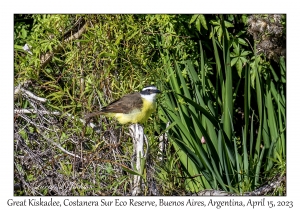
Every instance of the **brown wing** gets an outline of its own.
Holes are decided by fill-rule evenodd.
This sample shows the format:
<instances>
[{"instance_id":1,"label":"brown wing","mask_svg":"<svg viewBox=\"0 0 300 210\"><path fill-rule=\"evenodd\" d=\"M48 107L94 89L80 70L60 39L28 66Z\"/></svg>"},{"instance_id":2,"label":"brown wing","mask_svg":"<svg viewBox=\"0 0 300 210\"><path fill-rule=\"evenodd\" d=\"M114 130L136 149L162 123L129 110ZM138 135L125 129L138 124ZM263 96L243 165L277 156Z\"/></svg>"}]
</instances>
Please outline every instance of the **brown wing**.
<instances>
[{"instance_id":1,"label":"brown wing","mask_svg":"<svg viewBox=\"0 0 300 210\"><path fill-rule=\"evenodd\" d=\"M140 109L142 108L143 102L139 92L135 93L133 93L126 95L119 99L115 101L114 101L105 107L104 106L101 110L102 113L129 113L134 107Z\"/></svg>"}]
</instances>

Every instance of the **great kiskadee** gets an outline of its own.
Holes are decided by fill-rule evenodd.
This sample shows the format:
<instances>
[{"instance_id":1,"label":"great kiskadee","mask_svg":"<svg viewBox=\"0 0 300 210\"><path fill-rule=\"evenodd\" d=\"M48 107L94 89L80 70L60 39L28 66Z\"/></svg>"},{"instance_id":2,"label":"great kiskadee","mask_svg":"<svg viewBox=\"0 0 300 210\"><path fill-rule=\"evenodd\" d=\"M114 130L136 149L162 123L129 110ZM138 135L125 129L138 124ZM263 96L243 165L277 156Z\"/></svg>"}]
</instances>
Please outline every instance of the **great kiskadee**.
<instances>
[{"instance_id":1,"label":"great kiskadee","mask_svg":"<svg viewBox=\"0 0 300 210\"><path fill-rule=\"evenodd\" d=\"M125 95L121 98L111 103L105 107L103 107L100 111L92 113L86 115L86 119L99 115L104 115L110 117L115 117L119 123L123 124L130 123L144 123L155 109L156 105L155 98L156 100L156 94L162 92L154 86L148 86L143 88L141 92L138 92Z\"/></svg>"}]
</instances>

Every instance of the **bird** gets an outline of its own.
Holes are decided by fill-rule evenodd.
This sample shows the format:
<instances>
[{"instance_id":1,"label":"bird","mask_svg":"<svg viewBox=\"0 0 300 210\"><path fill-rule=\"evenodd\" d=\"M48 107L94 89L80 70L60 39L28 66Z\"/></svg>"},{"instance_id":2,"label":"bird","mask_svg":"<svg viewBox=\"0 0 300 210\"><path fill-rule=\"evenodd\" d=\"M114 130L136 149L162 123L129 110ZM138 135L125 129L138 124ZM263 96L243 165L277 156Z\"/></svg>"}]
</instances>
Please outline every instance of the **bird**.
<instances>
[{"instance_id":1,"label":"bird","mask_svg":"<svg viewBox=\"0 0 300 210\"><path fill-rule=\"evenodd\" d=\"M112 102L108 105L102 108L100 111L87 114L85 117L87 120L95 116L99 115L103 115L109 117L115 117L120 124L126 124L130 123L134 124L139 123L144 123L148 119L152 112L154 112L156 108L156 95L162 92L156 88L158 87L151 85L145 87L139 92L137 92L125 95L119 99Z\"/></svg>"}]
</instances>

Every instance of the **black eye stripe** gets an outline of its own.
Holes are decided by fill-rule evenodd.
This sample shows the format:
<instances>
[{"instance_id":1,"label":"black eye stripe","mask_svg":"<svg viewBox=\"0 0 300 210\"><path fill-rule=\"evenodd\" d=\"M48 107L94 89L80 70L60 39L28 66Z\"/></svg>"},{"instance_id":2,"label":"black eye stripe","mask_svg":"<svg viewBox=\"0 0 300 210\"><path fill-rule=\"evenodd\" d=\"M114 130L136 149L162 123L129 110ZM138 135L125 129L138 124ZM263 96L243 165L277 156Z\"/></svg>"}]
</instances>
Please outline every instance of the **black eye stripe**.
<instances>
[{"instance_id":1,"label":"black eye stripe","mask_svg":"<svg viewBox=\"0 0 300 210\"><path fill-rule=\"evenodd\" d=\"M153 90L151 89L147 89L142 91L141 90L141 94L151 95L153 92Z\"/></svg>"}]
</instances>

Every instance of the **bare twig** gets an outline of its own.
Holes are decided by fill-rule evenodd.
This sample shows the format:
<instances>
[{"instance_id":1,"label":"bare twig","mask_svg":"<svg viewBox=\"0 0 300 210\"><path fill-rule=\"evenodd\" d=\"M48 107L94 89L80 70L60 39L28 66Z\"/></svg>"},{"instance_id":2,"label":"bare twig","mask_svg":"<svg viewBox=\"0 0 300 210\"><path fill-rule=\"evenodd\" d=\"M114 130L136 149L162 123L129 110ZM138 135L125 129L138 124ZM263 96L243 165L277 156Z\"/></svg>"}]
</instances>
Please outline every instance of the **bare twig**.
<instances>
[{"instance_id":1,"label":"bare twig","mask_svg":"<svg viewBox=\"0 0 300 210\"><path fill-rule=\"evenodd\" d=\"M47 100L48 99L42 98L37 96L31 92L22 88L18 85L15 89L14 95L16 95L20 93L24 94L30 98L34 99L34 100L42 102L46 102Z\"/></svg>"},{"instance_id":2,"label":"bare twig","mask_svg":"<svg viewBox=\"0 0 300 210\"><path fill-rule=\"evenodd\" d=\"M52 112L50 111L43 110L27 109L14 109L14 113L17 114L35 114L37 113L45 115L60 115L61 113L57 111Z\"/></svg>"},{"instance_id":3,"label":"bare twig","mask_svg":"<svg viewBox=\"0 0 300 210\"><path fill-rule=\"evenodd\" d=\"M261 187L251 192L247 192L242 194L244 196L262 196L266 195L271 192L275 189L279 187L283 182L285 182L286 177L285 175L281 176L277 175L272 179L271 183L264 185ZM195 195L202 196L241 196L240 194L232 193L223 191L215 190L204 190L199 192Z\"/></svg>"},{"instance_id":4,"label":"bare twig","mask_svg":"<svg viewBox=\"0 0 300 210\"><path fill-rule=\"evenodd\" d=\"M275 189L279 187L284 181L285 183L286 177L284 174L283 176L277 175L272 179L271 183L264 185L261 187L251 192L245 193L244 194L244 195L249 196L260 196L265 195L271 192Z\"/></svg>"}]
</instances>

